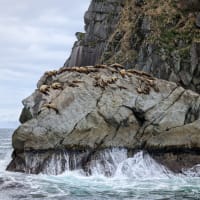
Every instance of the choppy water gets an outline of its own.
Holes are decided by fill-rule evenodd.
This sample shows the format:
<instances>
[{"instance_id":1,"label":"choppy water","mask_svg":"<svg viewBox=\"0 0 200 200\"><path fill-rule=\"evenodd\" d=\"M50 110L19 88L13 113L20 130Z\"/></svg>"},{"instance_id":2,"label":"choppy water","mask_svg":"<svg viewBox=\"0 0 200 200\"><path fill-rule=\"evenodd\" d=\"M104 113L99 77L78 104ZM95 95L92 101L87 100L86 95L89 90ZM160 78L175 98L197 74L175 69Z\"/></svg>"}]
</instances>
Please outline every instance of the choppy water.
<instances>
[{"instance_id":1,"label":"choppy water","mask_svg":"<svg viewBox=\"0 0 200 200\"><path fill-rule=\"evenodd\" d=\"M98 162L94 165L93 172L94 175L89 177L82 175L80 171L66 171L64 174L56 176L48 175L31 175L16 173L6 172L5 169L10 160L11 150L11 140L12 130L0 129L0 200L15 200L22 199L26 200L39 199L44 200L48 199L53 200L77 200L81 199L88 200L113 199L126 200L172 200L176 199L177 200L200 200L200 178L194 176L198 174L198 166L193 170L187 172L188 176L176 175L154 161L150 156L145 154L142 152L137 153L133 158L117 159L116 155L123 155L123 149L122 152L111 152L116 161L116 170L112 178L103 177L101 167Z\"/></svg>"}]
</instances>

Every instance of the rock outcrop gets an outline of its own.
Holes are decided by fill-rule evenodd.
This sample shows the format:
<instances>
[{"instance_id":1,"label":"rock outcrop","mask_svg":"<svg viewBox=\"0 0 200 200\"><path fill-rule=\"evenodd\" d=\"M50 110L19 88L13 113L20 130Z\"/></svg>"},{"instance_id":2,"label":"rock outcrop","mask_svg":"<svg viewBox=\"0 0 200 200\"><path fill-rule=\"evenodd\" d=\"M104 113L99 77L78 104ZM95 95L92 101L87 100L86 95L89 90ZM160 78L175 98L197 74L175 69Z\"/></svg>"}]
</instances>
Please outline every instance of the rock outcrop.
<instances>
[{"instance_id":1,"label":"rock outcrop","mask_svg":"<svg viewBox=\"0 0 200 200\"><path fill-rule=\"evenodd\" d=\"M185 0L176 0L178 1L164 0L157 1L151 0L128 0L120 1L113 0L99 1L93 0L88 11L85 16L86 29L86 33L79 34L78 40L74 45L71 56L64 66L70 66L79 65L77 66L92 65L99 63L110 64L116 62L122 64L127 68L132 68L145 71L158 78L173 81L187 89L200 93L200 30L200 0L194 0L189 1Z\"/></svg>"},{"instance_id":2,"label":"rock outcrop","mask_svg":"<svg viewBox=\"0 0 200 200\"><path fill-rule=\"evenodd\" d=\"M108 39L113 32L118 22L121 11L124 5L124 0L107 0L105 1L93 0L90 5L88 10L85 14L84 18L85 24L85 29L86 33L77 32L76 34L77 40L74 45L70 57L66 62L64 66L79 66L94 65L98 63L107 43Z\"/></svg>"},{"instance_id":3,"label":"rock outcrop","mask_svg":"<svg viewBox=\"0 0 200 200\"><path fill-rule=\"evenodd\" d=\"M59 174L66 170L82 169L85 174L92 174L96 167L106 175L112 175L116 168L115 163L132 156L136 152L142 150L150 153L153 158L175 172L181 172L200 163L200 44L200 0L179 0L175 1L167 0L156 1L152 0L92 0L89 8L85 15L85 33L76 33L77 38L70 57L62 68L57 71L46 72L41 78L34 93L23 101L24 108L20 118L21 125L13 134L13 158L7 170L31 173L46 173Z\"/></svg>"},{"instance_id":4,"label":"rock outcrop","mask_svg":"<svg viewBox=\"0 0 200 200\"><path fill-rule=\"evenodd\" d=\"M183 168L190 167L200 162L200 157L198 153L200 150L200 95L190 90L186 90L174 83L157 79L142 71L132 70L126 70L119 64L111 65L100 65L84 67L63 67L59 71L47 72L43 76L38 83L38 87L32 95L23 101L25 107L21 117L23 123L15 132L13 136L13 145L14 149L12 161L7 170L34 173L46 172L45 169L51 165L52 160L59 160L61 164L59 169L55 173L60 173L66 170L66 163L68 162L71 169L82 168L88 175L91 172L90 167L96 158L100 157L101 153L114 148L125 149L128 157L138 150L144 150L149 152L160 162L164 164L174 171L179 172ZM178 158L185 161L179 163Z\"/></svg>"}]
</instances>

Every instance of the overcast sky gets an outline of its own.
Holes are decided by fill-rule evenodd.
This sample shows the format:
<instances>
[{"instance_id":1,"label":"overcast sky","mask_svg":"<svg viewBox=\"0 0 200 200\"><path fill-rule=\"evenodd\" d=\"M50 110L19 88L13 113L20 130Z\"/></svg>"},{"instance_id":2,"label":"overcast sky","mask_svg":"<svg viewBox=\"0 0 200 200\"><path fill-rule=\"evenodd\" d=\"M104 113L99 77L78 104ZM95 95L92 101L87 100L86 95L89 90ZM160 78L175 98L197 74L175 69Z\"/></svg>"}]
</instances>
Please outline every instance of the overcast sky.
<instances>
[{"instance_id":1,"label":"overcast sky","mask_svg":"<svg viewBox=\"0 0 200 200\"><path fill-rule=\"evenodd\" d=\"M46 70L56 69L62 66L69 55L73 44L76 39L74 35L76 32L83 31L84 25L83 16L88 7L91 0L16 0L0 0L0 128L5 127L16 127L19 116L22 109L21 101L32 93L36 88L36 84L39 79Z\"/></svg>"}]
</instances>

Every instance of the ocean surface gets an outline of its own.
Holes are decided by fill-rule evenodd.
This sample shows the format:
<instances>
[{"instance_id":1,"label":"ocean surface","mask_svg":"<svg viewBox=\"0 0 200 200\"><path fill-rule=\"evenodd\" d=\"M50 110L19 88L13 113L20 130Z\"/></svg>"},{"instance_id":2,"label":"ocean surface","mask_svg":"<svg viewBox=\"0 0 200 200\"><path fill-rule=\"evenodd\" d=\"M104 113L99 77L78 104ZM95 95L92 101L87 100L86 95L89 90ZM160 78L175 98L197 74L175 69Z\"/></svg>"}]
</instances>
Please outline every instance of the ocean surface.
<instances>
[{"instance_id":1,"label":"ocean surface","mask_svg":"<svg viewBox=\"0 0 200 200\"><path fill-rule=\"evenodd\" d=\"M137 153L133 158L129 158L118 164L117 170L113 176L109 178L104 176L97 170L94 176L87 177L82 175L81 171L69 171L57 176L39 174L41 175L34 175L18 173L12 173L5 170L7 165L11 159L12 148L11 143L11 139L13 130L7 129L0 129L0 200L16 200L20 199L27 200L38 199L45 200L101 200L116 200L176 200L200 200L200 178L197 177L198 173L191 170L187 171L185 175L176 175L157 163L148 155L141 152ZM200 166L196 166L197 169Z\"/></svg>"}]
</instances>

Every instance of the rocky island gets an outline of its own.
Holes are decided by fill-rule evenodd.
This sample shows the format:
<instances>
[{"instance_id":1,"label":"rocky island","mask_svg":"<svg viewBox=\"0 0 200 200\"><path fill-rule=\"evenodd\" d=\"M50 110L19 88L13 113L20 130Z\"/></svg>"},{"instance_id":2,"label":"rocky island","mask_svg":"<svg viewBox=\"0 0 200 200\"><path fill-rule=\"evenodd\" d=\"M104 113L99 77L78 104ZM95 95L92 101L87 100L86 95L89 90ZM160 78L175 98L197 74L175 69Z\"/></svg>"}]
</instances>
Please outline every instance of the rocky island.
<instances>
[{"instance_id":1,"label":"rocky island","mask_svg":"<svg viewBox=\"0 0 200 200\"><path fill-rule=\"evenodd\" d=\"M200 45L199 8L200 2L196 0L189 1L181 0L177 1L167 0L156 1L152 0L147 1L141 0L107 0L103 1L93 0L85 16L85 27L86 33L77 33L77 38L70 57L60 69L47 72L41 77L33 94L23 101L24 108L20 118L21 126L13 133L13 158L7 169L13 171L32 173L47 173L58 174L67 170L82 169L85 174L89 175L93 173L93 166L97 165L97 161L105 175L111 175L116 168L115 163L132 156L137 152L141 150L149 153L153 158L173 172L179 173L200 163ZM116 152L113 157L110 152Z\"/></svg>"}]
</instances>

